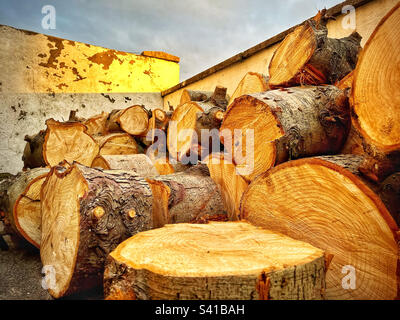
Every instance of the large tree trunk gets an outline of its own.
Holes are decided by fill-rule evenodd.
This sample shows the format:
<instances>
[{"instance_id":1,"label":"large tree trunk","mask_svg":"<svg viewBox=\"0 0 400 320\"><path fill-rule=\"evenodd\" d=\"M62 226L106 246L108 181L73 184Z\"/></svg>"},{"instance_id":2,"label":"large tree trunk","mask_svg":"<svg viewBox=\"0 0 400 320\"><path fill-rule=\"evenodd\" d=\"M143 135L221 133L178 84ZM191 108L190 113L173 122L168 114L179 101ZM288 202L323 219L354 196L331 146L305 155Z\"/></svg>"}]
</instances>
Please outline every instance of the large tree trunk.
<instances>
[{"instance_id":1,"label":"large tree trunk","mask_svg":"<svg viewBox=\"0 0 400 320\"><path fill-rule=\"evenodd\" d=\"M322 10L315 18L308 21L303 25L298 27L283 40L274 54L269 65L269 71L270 79L269 84L272 88L277 87L287 87L300 84L318 85L321 84L333 84L340 80L354 69L357 63L358 54L361 49L360 43L361 37L356 31L349 36L341 39L336 39L328 38L328 30L326 26L328 19L325 15L327 10Z\"/></svg>"},{"instance_id":2,"label":"large tree trunk","mask_svg":"<svg viewBox=\"0 0 400 320\"><path fill-rule=\"evenodd\" d=\"M108 132L118 132L123 131L128 133L132 135L143 135L147 131L149 119L151 115L149 111L142 106L138 105L135 105L128 108L120 110L113 110L109 115L107 121L107 128Z\"/></svg>"},{"instance_id":3,"label":"large tree trunk","mask_svg":"<svg viewBox=\"0 0 400 320\"><path fill-rule=\"evenodd\" d=\"M376 146L385 153L393 151L400 150L400 96L398 90L400 81L399 54L398 46L400 39L400 4L397 4L381 21L367 42L360 57L354 76L354 80L352 94L352 108L353 124L370 143Z\"/></svg>"},{"instance_id":4,"label":"large tree trunk","mask_svg":"<svg viewBox=\"0 0 400 320\"><path fill-rule=\"evenodd\" d=\"M262 92L269 90L268 82L269 78L262 74L253 72L248 72L242 79L239 83L233 94L230 99L228 105L231 105L234 100L239 97L246 94L250 94Z\"/></svg>"},{"instance_id":5,"label":"large tree trunk","mask_svg":"<svg viewBox=\"0 0 400 320\"><path fill-rule=\"evenodd\" d=\"M295 239L307 242L325 251L332 259L326 274L327 283L326 298L331 299L394 299L397 295L397 272L398 256L397 237L398 227L378 195L378 188L365 180L357 171L364 158L354 155L340 155L296 160L282 164L261 175L251 183L242 198L241 217L255 225L285 234Z\"/></svg>"},{"instance_id":6,"label":"large tree trunk","mask_svg":"<svg viewBox=\"0 0 400 320\"><path fill-rule=\"evenodd\" d=\"M203 160L203 161L207 166L210 172L210 175L213 180L220 188L225 208L227 212L229 220L238 220L240 213L240 203L242 196L248 185L246 181L236 170L236 168L232 161L225 159L223 154L215 153Z\"/></svg>"},{"instance_id":7,"label":"large tree trunk","mask_svg":"<svg viewBox=\"0 0 400 320\"><path fill-rule=\"evenodd\" d=\"M197 216L222 212L222 201L215 184L200 168L193 172L153 178L147 181L131 172L116 170L105 171L86 167L76 163L70 165L64 162L63 166L53 167L42 188L41 196L42 204L42 223L41 256L43 264L53 266L56 274L55 287L49 289L50 294L56 298L82 291L101 284L104 261L107 255L122 241L138 232L161 226L165 223L180 222L189 222ZM159 189L164 189L168 194L158 194ZM159 188L152 187L158 183Z\"/></svg>"},{"instance_id":8,"label":"large tree trunk","mask_svg":"<svg viewBox=\"0 0 400 320\"><path fill-rule=\"evenodd\" d=\"M139 151L139 147L135 139L130 135L126 133L113 133L105 136L95 136L94 139L98 144L100 148L99 155L124 155L137 154Z\"/></svg>"},{"instance_id":9,"label":"large tree trunk","mask_svg":"<svg viewBox=\"0 0 400 320\"><path fill-rule=\"evenodd\" d=\"M273 166L285 161L306 156L337 153L341 148L347 136L350 124L348 100L344 92L334 86L319 86L317 87L295 87L283 90L273 90L257 94L247 95L237 98L226 113L220 130L221 140L227 151L231 154L234 162L246 180L250 181ZM235 129L241 129L240 133L235 135ZM254 155L252 152L254 146Z\"/></svg>"},{"instance_id":10,"label":"large tree trunk","mask_svg":"<svg viewBox=\"0 0 400 320\"><path fill-rule=\"evenodd\" d=\"M201 299L230 300L238 299L242 300L259 299L263 300L304 299L322 299L325 282L325 263L323 251L303 242L297 241L283 235L256 228L245 222L214 222L207 224L187 224L169 225L162 228L141 233L120 244L109 256L104 276L105 299L131 299L173 300L197 300Z\"/></svg>"}]
</instances>

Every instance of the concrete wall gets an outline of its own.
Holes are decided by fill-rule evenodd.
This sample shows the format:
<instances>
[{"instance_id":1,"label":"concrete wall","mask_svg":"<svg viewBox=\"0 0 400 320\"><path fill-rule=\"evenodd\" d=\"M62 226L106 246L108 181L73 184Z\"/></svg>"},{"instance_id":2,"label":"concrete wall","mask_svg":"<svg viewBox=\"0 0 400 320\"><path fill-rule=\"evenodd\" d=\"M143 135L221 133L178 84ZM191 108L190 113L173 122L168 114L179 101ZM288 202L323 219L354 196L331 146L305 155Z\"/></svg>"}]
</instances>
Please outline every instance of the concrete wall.
<instances>
[{"instance_id":1,"label":"concrete wall","mask_svg":"<svg viewBox=\"0 0 400 320\"><path fill-rule=\"evenodd\" d=\"M221 70L214 72L210 70L209 75L202 79L201 74L193 77L194 82L190 83L190 79L180 85L181 88L174 89L173 92L168 91L163 93L164 99L164 108L168 111L168 105L178 106L183 89L213 91L216 85L227 87L229 95L232 95L238 84L245 74L250 71L262 73L268 76L268 66L273 54L279 44L278 42L273 45L265 48L249 56L243 60L230 58L231 61L242 60L231 64L226 60L226 66ZM379 22L385 15L399 0L374 0L366 3L356 8L356 30L363 36L362 44L363 46ZM335 21L331 20L328 24L329 37L338 38L348 36L354 30L344 29L342 26L343 15L339 15ZM363 1L345 1L349 3L359 4ZM340 12L341 12L341 6L339 6ZM185 85L187 82L191 84Z\"/></svg>"},{"instance_id":2,"label":"concrete wall","mask_svg":"<svg viewBox=\"0 0 400 320\"><path fill-rule=\"evenodd\" d=\"M36 92L45 93L52 92L59 93L64 92L75 93L114 92L159 92L177 84L179 80L179 65L176 61L166 60L168 57L177 58L167 54L161 55L164 59L157 58L147 55L139 55L113 50L78 42L71 41L4 26L0 26L0 92L24 93L29 92Z\"/></svg>"},{"instance_id":3,"label":"concrete wall","mask_svg":"<svg viewBox=\"0 0 400 320\"><path fill-rule=\"evenodd\" d=\"M0 172L9 172L14 174L22 170L23 165L22 156L25 145L24 138L26 134L32 135L47 127L45 125L45 120L52 117L56 120L67 120L71 109L78 109L77 115L83 117L88 117L106 111L130 106L134 104L142 104L151 109L158 107L162 107L162 99L160 93L108 93L106 94L94 93L87 94L83 93L58 93L54 94L42 93L0 93L0 103L1 107L0 112Z\"/></svg>"}]
</instances>

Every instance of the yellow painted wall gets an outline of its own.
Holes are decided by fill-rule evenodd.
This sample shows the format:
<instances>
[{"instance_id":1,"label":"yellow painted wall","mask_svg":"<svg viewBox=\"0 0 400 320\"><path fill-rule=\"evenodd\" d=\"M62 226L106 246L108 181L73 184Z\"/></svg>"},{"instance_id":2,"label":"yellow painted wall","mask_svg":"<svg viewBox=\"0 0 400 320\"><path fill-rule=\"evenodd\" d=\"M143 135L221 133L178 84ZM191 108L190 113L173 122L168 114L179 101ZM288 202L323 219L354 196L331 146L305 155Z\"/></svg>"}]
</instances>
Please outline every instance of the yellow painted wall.
<instances>
[{"instance_id":1,"label":"yellow painted wall","mask_svg":"<svg viewBox=\"0 0 400 320\"><path fill-rule=\"evenodd\" d=\"M212 74L205 78L164 96L164 107L167 111L169 105L176 107L178 106L183 89L210 91L214 90L215 86L220 85L226 87L229 95L232 95L238 84L245 74L250 71L262 73L268 76L268 66L274 52L279 44L277 44L260 51L244 60L231 65L226 68ZM375 0L357 8L356 11L356 29L363 38L361 44L364 45L379 22L399 0ZM342 26L342 20L344 16L339 16L336 21L333 20L328 23L328 37L339 38L347 36L354 30L344 29Z\"/></svg>"},{"instance_id":2,"label":"yellow painted wall","mask_svg":"<svg viewBox=\"0 0 400 320\"><path fill-rule=\"evenodd\" d=\"M177 84L179 80L179 63L157 58L118 51L73 41L65 40L45 35L16 29L6 26L0 26L0 92L7 93L27 93L31 92L42 93L52 92L57 93L142 92L159 92Z\"/></svg>"}]
</instances>

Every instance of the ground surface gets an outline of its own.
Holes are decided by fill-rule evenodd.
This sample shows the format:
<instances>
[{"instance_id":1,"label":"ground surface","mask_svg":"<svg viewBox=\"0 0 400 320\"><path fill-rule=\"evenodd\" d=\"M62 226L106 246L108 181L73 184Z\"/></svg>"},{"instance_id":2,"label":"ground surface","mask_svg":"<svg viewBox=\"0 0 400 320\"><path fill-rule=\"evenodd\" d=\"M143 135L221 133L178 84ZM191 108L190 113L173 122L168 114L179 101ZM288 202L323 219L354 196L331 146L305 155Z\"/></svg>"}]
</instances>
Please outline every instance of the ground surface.
<instances>
[{"instance_id":1,"label":"ground surface","mask_svg":"<svg viewBox=\"0 0 400 320\"><path fill-rule=\"evenodd\" d=\"M0 250L0 300L51 300L52 298L45 289L42 288L42 280L44 275L41 273L42 267L39 250L28 245L28 247L16 249L9 240L9 236L4 237L9 246L9 250ZM102 289L97 289L79 295L79 296L68 297L67 299L103 299ZM2 230L2 224L0 221L0 233Z\"/></svg>"}]
</instances>

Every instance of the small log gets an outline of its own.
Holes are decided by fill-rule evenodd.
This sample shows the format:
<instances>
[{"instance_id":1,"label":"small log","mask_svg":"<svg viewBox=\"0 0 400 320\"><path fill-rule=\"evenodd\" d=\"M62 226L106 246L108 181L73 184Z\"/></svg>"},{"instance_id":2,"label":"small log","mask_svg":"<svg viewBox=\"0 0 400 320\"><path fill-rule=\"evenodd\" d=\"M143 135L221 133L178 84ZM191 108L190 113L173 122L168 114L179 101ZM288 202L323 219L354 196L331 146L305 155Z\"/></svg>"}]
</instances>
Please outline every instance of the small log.
<instances>
[{"instance_id":1,"label":"small log","mask_svg":"<svg viewBox=\"0 0 400 320\"><path fill-rule=\"evenodd\" d=\"M154 176L159 174L149 157L144 154L133 154L131 155L100 155L95 158L92 164L91 168L99 168L107 170L118 170L131 171L142 177L147 177Z\"/></svg>"},{"instance_id":2,"label":"small log","mask_svg":"<svg viewBox=\"0 0 400 320\"><path fill-rule=\"evenodd\" d=\"M357 32L353 32L350 36L340 39L328 38L328 30L326 26L328 19L326 15L326 9L324 9L314 18L309 20L301 26L298 27L282 41L272 57L269 67L269 73L270 77L269 84L271 88L282 87L288 87L300 84L305 85L333 84L340 80L352 71L356 66L359 53L361 49L360 43L362 38Z\"/></svg>"},{"instance_id":3,"label":"small log","mask_svg":"<svg viewBox=\"0 0 400 320\"><path fill-rule=\"evenodd\" d=\"M24 139L27 142L23 153L22 160L24 163L24 170L32 168L42 167L46 166L43 156L43 144L45 139L46 131L42 130L37 134L32 136L26 135Z\"/></svg>"},{"instance_id":4,"label":"small log","mask_svg":"<svg viewBox=\"0 0 400 320\"><path fill-rule=\"evenodd\" d=\"M183 172L167 175L162 175L145 179L151 187L153 195L153 219L154 227L161 227L167 224L189 222L207 214L222 214L226 212L223 206L221 194L217 186L209 176L209 172L207 167L203 165L198 165L188 169Z\"/></svg>"},{"instance_id":5,"label":"small log","mask_svg":"<svg viewBox=\"0 0 400 320\"><path fill-rule=\"evenodd\" d=\"M356 155L338 155L301 159L287 162L269 170L253 181L243 195L241 206L241 218L255 225L279 232L298 240L307 242L323 250L331 259L326 275L326 298L343 300L352 299L394 299L397 295L398 235L398 227L379 196L377 187L365 180L358 170L364 158ZM354 271L348 278L344 278L350 269Z\"/></svg>"},{"instance_id":6,"label":"small log","mask_svg":"<svg viewBox=\"0 0 400 320\"><path fill-rule=\"evenodd\" d=\"M297 87L281 90L272 90L262 93L247 95L237 98L226 113L220 130L221 140L236 166L240 169L243 176L249 182L258 175L266 171L273 166L291 159L315 155L336 153L342 148L350 127L350 116L347 96L343 91L334 86L319 86L315 87ZM242 129L241 135L235 135L235 129ZM249 129L250 135L253 131L253 139L245 133ZM254 153L252 153L252 144L254 148Z\"/></svg>"},{"instance_id":7,"label":"small log","mask_svg":"<svg viewBox=\"0 0 400 320\"><path fill-rule=\"evenodd\" d=\"M122 243L109 255L104 276L104 291L106 300L173 300L177 299L188 300L233 300L237 299L244 300L323 299L323 291L325 284L325 263L323 251L310 245L273 232L254 227L244 222L213 222L206 224L188 224L168 225L160 229L148 231L138 234Z\"/></svg>"},{"instance_id":8,"label":"small log","mask_svg":"<svg viewBox=\"0 0 400 320\"><path fill-rule=\"evenodd\" d=\"M400 150L400 96L398 93L398 85L400 81L399 54L398 45L400 38L399 32L393 32L400 29L400 4L397 4L380 22L366 43L362 52L354 74L354 80L351 100L352 104L352 116L353 124L368 142L380 149L383 153L387 153Z\"/></svg>"},{"instance_id":9,"label":"small log","mask_svg":"<svg viewBox=\"0 0 400 320\"><path fill-rule=\"evenodd\" d=\"M105 136L94 136L95 141L97 142L100 147L99 154L100 156L109 155L126 155L135 154L139 153L139 147L137 143L133 137L126 133L113 133Z\"/></svg>"},{"instance_id":10,"label":"small log","mask_svg":"<svg viewBox=\"0 0 400 320\"><path fill-rule=\"evenodd\" d=\"M120 110L113 110L109 115L107 121L107 128L108 132L119 132L123 131L130 134L135 136L139 136L145 134L147 130L150 114L148 110L143 106L139 105L135 105L128 108Z\"/></svg>"},{"instance_id":11,"label":"small log","mask_svg":"<svg viewBox=\"0 0 400 320\"><path fill-rule=\"evenodd\" d=\"M66 162L52 168L41 189L42 220L41 257L43 265L50 265L54 267L56 276L55 286L49 289L49 293L56 298L87 290L101 285L105 258L121 242L136 233L172 222L189 222L198 216L214 213L223 213L222 201L216 185L200 167L191 173L178 173L173 175L153 178L146 180L129 171L93 169L76 163L71 165ZM166 190L168 194L161 195L157 190ZM158 183L158 189L153 188Z\"/></svg>"},{"instance_id":12,"label":"small log","mask_svg":"<svg viewBox=\"0 0 400 320\"><path fill-rule=\"evenodd\" d=\"M188 102L178 107L173 113L169 124L167 142L169 154L180 162L192 150L202 144L202 129L208 130L217 129L221 126L225 110L212 102ZM208 137L209 147L206 151L207 155L212 145L211 137ZM219 146L219 139L217 135L216 137L218 140L218 148Z\"/></svg>"},{"instance_id":13,"label":"small log","mask_svg":"<svg viewBox=\"0 0 400 320\"><path fill-rule=\"evenodd\" d=\"M207 100L212 96L213 92L211 91L199 91L184 89L182 92L182 93L179 105L186 104L184 103L191 102L199 102Z\"/></svg>"},{"instance_id":14,"label":"small log","mask_svg":"<svg viewBox=\"0 0 400 320\"><path fill-rule=\"evenodd\" d=\"M101 112L103 113L94 116L88 119L83 121L83 123L87 128L87 129L86 133L92 136L101 135L106 135L107 133L107 119L109 115L107 112Z\"/></svg>"},{"instance_id":15,"label":"small log","mask_svg":"<svg viewBox=\"0 0 400 320\"><path fill-rule=\"evenodd\" d=\"M248 185L245 179L237 172L234 164L230 161L224 158L223 154L214 153L202 161L207 165L210 172L210 175L213 180L220 188L225 208L227 212L229 220L239 220L240 212L240 203L242 196Z\"/></svg>"},{"instance_id":16,"label":"small log","mask_svg":"<svg viewBox=\"0 0 400 320\"><path fill-rule=\"evenodd\" d=\"M228 105L231 105L234 100L242 95L263 92L267 91L269 89L268 82L269 78L262 74L254 72L248 72L242 79L239 83L233 94L230 99Z\"/></svg>"}]
</instances>

